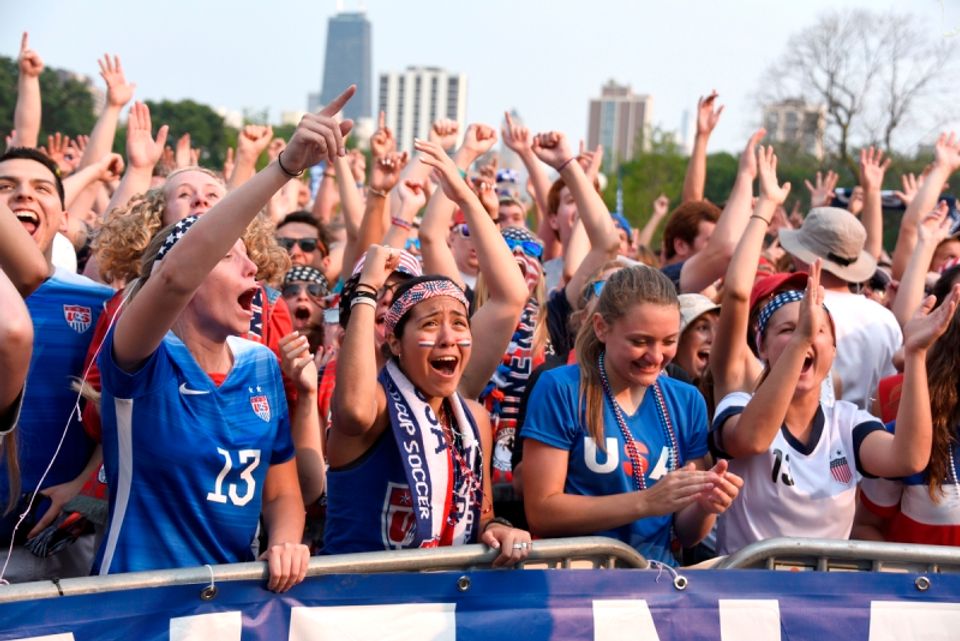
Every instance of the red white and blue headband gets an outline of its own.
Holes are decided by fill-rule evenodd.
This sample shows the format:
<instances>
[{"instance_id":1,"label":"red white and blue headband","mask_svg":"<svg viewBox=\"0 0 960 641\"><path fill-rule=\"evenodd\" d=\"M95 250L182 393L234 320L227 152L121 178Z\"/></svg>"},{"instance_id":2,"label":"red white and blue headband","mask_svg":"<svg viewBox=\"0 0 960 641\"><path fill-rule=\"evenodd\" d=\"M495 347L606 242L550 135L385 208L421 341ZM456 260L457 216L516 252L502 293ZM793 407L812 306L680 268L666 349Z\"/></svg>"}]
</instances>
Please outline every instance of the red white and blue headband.
<instances>
[{"instance_id":1,"label":"red white and blue headband","mask_svg":"<svg viewBox=\"0 0 960 641\"><path fill-rule=\"evenodd\" d=\"M161 261L165 256L173 247L187 232L197 221L200 217L193 215L178 221L168 233L157 255L155 263Z\"/></svg>"},{"instance_id":2,"label":"red white and blue headband","mask_svg":"<svg viewBox=\"0 0 960 641\"><path fill-rule=\"evenodd\" d=\"M439 296L448 296L463 304L465 309L469 309L469 304L462 290L451 281L445 278L439 278L432 280L427 280L412 286L394 299L386 315L385 324L387 333L393 334L398 322L416 305L426 300Z\"/></svg>"}]
</instances>

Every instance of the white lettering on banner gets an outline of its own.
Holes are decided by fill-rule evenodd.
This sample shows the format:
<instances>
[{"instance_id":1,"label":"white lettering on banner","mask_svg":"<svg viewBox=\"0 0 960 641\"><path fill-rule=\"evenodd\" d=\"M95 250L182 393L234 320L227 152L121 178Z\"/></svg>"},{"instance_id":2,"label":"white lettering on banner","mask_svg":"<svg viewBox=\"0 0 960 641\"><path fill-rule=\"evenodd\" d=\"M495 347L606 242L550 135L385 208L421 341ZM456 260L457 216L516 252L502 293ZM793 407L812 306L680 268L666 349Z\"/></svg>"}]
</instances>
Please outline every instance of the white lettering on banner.
<instances>
[{"instance_id":1,"label":"white lettering on banner","mask_svg":"<svg viewBox=\"0 0 960 641\"><path fill-rule=\"evenodd\" d=\"M242 630L242 614L239 610L174 618L170 619L169 626L169 641L240 641Z\"/></svg>"},{"instance_id":2,"label":"white lettering on banner","mask_svg":"<svg viewBox=\"0 0 960 641\"><path fill-rule=\"evenodd\" d=\"M434 641L456 641L456 603L413 603L407 604L319 607L291 607L289 641L326 641L332 639L349 639L353 641L382 641L386 638L392 641L419 641L423 639Z\"/></svg>"},{"instance_id":3,"label":"white lettering on banner","mask_svg":"<svg viewBox=\"0 0 960 641\"><path fill-rule=\"evenodd\" d=\"M935 641L953 641L957 639L960 628L960 603L920 603L900 601L872 601L870 613L869 641L906 641L910 640Z\"/></svg>"},{"instance_id":4,"label":"white lettering on banner","mask_svg":"<svg viewBox=\"0 0 960 641\"><path fill-rule=\"evenodd\" d=\"M593 609L594 641L659 641L659 637L651 614L646 601L633 599L612 600L594 600L592 605Z\"/></svg>"},{"instance_id":5,"label":"white lettering on banner","mask_svg":"<svg viewBox=\"0 0 960 641\"><path fill-rule=\"evenodd\" d=\"M618 441L614 438L605 438L606 461L602 464L598 463L597 456L598 448L594 439L588 436L584 438L584 460L587 467L593 472L599 474L604 474L609 473L615 470L619 462L619 454Z\"/></svg>"},{"instance_id":6,"label":"white lettering on banner","mask_svg":"<svg viewBox=\"0 0 960 641\"><path fill-rule=\"evenodd\" d=\"M726 641L781 641L781 630L779 604L777 600L720 599L718 602L721 633L721 640Z\"/></svg>"},{"instance_id":7,"label":"white lettering on banner","mask_svg":"<svg viewBox=\"0 0 960 641\"><path fill-rule=\"evenodd\" d=\"M75 636L71 633L62 633L60 634L37 636L17 639L12 641L75 641Z\"/></svg>"}]
</instances>

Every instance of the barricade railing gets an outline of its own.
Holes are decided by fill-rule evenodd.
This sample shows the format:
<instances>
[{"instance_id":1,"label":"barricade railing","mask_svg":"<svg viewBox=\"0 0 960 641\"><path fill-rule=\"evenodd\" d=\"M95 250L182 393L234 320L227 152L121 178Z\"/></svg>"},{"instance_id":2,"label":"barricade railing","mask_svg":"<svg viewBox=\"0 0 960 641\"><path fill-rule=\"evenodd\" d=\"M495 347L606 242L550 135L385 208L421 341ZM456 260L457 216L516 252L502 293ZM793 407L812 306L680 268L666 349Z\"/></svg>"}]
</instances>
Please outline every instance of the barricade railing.
<instances>
[{"instance_id":1,"label":"barricade railing","mask_svg":"<svg viewBox=\"0 0 960 641\"><path fill-rule=\"evenodd\" d=\"M194 584L212 586L225 581L268 578L266 562L242 563L86 577L0 586L0 603L4 603L143 588ZM313 557L310 561L307 575L408 572L458 570L490 568L500 552L479 544L463 546L360 553ZM617 567L647 569L648 563L635 549L617 540L605 537L577 537L535 541L528 558L522 565L529 568L613 568Z\"/></svg>"},{"instance_id":2,"label":"barricade railing","mask_svg":"<svg viewBox=\"0 0 960 641\"><path fill-rule=\"evenodd\" d=\"M960 548L944 546L865 541L801 538L775 538L751 544L715 564L715 569L751 568L795 570L836 571L912 572L960 572Z\"/></svg>"}]
</instances>

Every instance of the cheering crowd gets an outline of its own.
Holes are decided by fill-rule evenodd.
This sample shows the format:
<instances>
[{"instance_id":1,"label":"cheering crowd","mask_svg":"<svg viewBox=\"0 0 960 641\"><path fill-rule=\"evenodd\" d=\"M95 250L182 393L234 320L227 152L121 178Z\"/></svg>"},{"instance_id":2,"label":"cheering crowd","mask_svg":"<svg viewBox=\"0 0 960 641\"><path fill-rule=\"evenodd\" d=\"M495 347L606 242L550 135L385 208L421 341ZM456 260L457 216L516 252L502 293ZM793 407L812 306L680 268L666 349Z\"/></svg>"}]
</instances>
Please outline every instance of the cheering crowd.
<instances>
[{"instance_id":1,"label":"cheering crowd","mask_svg":"<svg viewBox=\"0 0 960 641\"><path fill-rule=\"evenodd\" d=\"M0 475L2 580L13 582L265 559L271 590L284 591L304 579L310 555L483 543L499 552L494 565L511 566L527 558L537 538L598 534L617 538L663 564L695 563L776 536L870 539L948 545L960 544L957 426L960 421L960 240L941 192L960 165L960 139L943 134L922 177L905 176L899 197L906 207L895 247L883 247L881 186L890 161L873 148L860 152L859 194L846 209L834 205L837 176L831 172L807 183L813 207L798 220L783 209L792 187L777 180L777 155L757 130L745 144L732 190L722 207L704 199L708 140L722 113L715 92L698 103L696 138L681 193L659 197L643 230L608 210L598 190L603 149L574 151L563 132L532 133L508 117L499 137L521 159L530 181L490 160L499 134L490 126L438 120L411 155L399 149L382 116L366 155L347 147L353 123L338 116L355 87L301 121L287 142L266 126L245 125L223 168L203 168L186 135L172 149L143 102L127 109L126 157L111 152L120 116L134 96L117 56L100 61L108 98L92 132L61 132L39 145L42 61L23 36L15 118L0 165ZM305 170L322 167L320 186L311 191ZM651 246L657 227L666 220L661 248Z\"/></svg>"}]
</instances>

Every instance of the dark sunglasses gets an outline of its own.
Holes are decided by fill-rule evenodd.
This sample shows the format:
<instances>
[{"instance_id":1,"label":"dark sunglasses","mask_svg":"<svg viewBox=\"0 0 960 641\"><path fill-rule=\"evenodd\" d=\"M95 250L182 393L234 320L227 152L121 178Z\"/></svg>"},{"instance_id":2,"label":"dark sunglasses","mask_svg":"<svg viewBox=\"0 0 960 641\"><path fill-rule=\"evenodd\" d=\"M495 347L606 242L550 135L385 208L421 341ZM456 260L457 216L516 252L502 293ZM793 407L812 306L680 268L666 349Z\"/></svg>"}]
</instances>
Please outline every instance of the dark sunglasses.
<instances>
[{"instance_id":1,"label":"dark sunglasses","mask_svg":"<svg viewBox=\"0 0 960 641\"><path fill-rule=\"evenodd\" d=\"M283 286L281 293L284 298L291 298L299 296L301 292L305 289L310 296L319 298L326 295L324 287L318 283L291 283Z\"/></svg>"},{"instance_id":2,"label":"dark sunglasses","mask_svg":"<svg viewBox=\"0 0 960 641\"><path fill-rule=\"evenodd\" d=\"M522 249L523 253L533 258L541 258L544 250L543 246L534 241L505 238L505 241L511 251L518 247Z\"/></svg>"},{"instance_id":3,"label":"dark sunglasses","mask_svg":"<svg viewBox=\"0 0 960 641\"><path fill-rule=\"evenodd\" d=\"M277 237L277 243L289 252L295 245L299 246L301 251L308 253L316 251L318 247L322 247L318 239L312 238L302 238L298 239L283 237Z\"/></svg>"}]
</instances>

